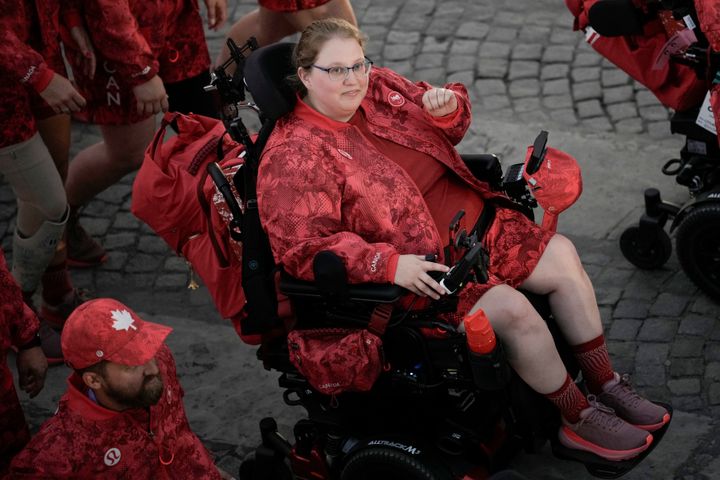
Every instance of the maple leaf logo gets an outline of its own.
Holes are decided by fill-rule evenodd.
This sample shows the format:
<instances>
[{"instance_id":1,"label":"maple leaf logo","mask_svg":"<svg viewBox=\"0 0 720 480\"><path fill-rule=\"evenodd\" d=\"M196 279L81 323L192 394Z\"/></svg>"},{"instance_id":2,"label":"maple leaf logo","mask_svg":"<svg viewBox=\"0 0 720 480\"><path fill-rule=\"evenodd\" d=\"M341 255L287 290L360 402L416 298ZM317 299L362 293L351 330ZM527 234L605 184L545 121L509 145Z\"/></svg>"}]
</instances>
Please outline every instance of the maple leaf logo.
<instances>
[{"instance_id":1,"label":"maple leaf logo","mask_svg":"<svg viewBox=\"0 0 720 480\"><path fill-rule=\"evenodd\" d=\"M116 330L120 331L121 330L129 331L130 328L137 330L137 329L134 325L134 321L130 313L126 310L111 310L111 317L114 321L112 327Z\"/></svg>"}]
</instances>

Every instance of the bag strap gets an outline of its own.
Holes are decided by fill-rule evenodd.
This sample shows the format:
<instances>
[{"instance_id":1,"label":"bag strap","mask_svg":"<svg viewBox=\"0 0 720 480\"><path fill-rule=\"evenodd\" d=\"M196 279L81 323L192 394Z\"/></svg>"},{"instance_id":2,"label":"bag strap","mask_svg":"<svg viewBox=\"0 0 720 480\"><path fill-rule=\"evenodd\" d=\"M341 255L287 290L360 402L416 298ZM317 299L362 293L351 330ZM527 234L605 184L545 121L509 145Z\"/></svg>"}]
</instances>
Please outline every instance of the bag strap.
<instances>
[{"instance_id":1,"label":"bag strap","mask_svg":"<svg viewBox=\"0 0 720 480\"><path fill-rule=\"evenodd\" d=\"M204 186L209 173L205 168L198 182L196 188L197 198L207 222L208 226L207 231L213 249L218 260L223 268L230 266L230 262L226 255L225 255L215 234L214 228L212 226L212 220L210 206L205 195ZM219 158L218 161L222 159Z\"/></svg>"},{"instance_id":2,"label":"bag strap","mask_svg":"<svg viewBox=\"0 0 720 480\"><path fill-rule=\"evenodd\" d=\"M390 319L393 309L392 304L382 304L374 307L367 329L376 335L381 336L384 334Z\"/></svg>"},{"instance_id":3,"label":"bag strap","mask_svg":"<svg viewBox=\"0 0 720 480\"><path fill-rule=\"evenodd\" d=\"M163 143L167 127L175 122L181 114L177 112L167 112L163 117L160 127L156 133L150 145L149 152L152 159L155 163L159 163L158 161L157 154L160 145Z\"/></svg>"}]
</instances>

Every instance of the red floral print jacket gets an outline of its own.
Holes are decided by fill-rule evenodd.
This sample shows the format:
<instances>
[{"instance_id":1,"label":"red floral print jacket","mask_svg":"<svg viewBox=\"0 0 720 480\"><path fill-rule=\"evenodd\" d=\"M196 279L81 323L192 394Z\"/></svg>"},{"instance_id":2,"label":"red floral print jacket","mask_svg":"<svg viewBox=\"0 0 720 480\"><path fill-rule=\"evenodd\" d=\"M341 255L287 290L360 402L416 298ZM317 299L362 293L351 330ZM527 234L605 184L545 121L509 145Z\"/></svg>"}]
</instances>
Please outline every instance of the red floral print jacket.
<instances>
[{"instance_id":1,"label":"red floral print jacket","mask_svg":"<svg viewBox=\"0 0 720 480\"><path fill-rule=\"evenodd\" d=\"M163 346L155 356L164 384L163 394L158 404L148 409L132 409L119 412L103 408L88 397L81 379L74 373L68 380L68 390L61 399L57 413L43 425L38 433L21 453L16 456L11 465L11 478L23 479L68 478L97 479L221 479L210 455L197 437L190 429L183 406L183 391L177 379L174 360L168 346Z\"/></svg>"},{"instance_id":2,"label":"red floral print jacket","mask_svg":"<svg viewBox=\"0 0 720 480\"><path fill-rule=\"evenodd\" d=\"M292 276L309 280L313 278L313 258L320 251L328 249L344 259L350 283L392 282L399 254L443 254L440 236L420 191L405 171L373 146L353 125L328 119L299 100L294 111L279 120L262 155L258 183L258 201L262 223L267 232L275 258ZM371 132L379 136L436 158L459 175L461 179L485 198L498 197L486 184L475 179L453 147L462 139L471 122L470 104L465 87L457 82L444 87L455 91L459 106L454 114L439 118L430 117L422 108L422 94L432 86L424 82L414 83L385 68L374 68L370 75L368 92L361 105Z\"/></svg>"}]
</instances>

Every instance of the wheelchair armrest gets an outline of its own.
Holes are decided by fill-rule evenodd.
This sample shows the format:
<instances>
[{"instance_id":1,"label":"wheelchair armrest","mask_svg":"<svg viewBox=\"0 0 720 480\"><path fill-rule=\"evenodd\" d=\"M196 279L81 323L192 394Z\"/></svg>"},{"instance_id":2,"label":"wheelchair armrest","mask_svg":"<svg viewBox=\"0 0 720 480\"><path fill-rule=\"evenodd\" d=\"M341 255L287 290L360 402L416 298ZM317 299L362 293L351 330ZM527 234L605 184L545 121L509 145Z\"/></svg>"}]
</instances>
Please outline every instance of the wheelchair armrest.
<instances>
[{"instance_id":1,"label":"wheelchair armrest","mask_svg":"<svg viewBox=\"0 0 720 480\"><path fill-rule=\"evenodd\" d=\"M493 154L461 154L460 156L474 177L481 181L486 182L490 185L493 190L500 190L502 183L502 175L503 177L502 167L497 156Z\"/></svg>"},{"instance_id":2,"label":"wheelchair armrest","mask_svg":"<svg viewBox=\"0 0 720 480\"><path fill-rule=\"evenodd\" d=\"M363 284L349 284L347 287L347 294L349 300L374 303L392 303L397 301L404 293L404 289L396 285L386 284L365 283ZM321 298L327 295L315 282L299 280L283 272L280 281L280 292L290 297L298 297Z\"/></svg>"}]
</instances>

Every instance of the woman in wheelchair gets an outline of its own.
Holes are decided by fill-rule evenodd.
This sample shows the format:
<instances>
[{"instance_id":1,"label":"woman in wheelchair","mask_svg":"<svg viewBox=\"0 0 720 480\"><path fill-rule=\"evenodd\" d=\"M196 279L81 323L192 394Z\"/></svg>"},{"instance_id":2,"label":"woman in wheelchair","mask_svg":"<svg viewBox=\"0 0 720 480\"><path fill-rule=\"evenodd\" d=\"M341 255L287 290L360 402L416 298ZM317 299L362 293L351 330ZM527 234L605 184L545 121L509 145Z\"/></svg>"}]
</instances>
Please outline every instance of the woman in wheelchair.
<instances>
[{"instance_id":1,"label":"woman in wheelchair","mask_svg":"<svg viewBox=\"0 0 720 480\"><path fill-rule=\"evenodd\" d=\"M314 22L303 33L294 53L299 99L293 111L279 120L263 152L258 181L258 205L276 260L290 275L309 280L313 278L312 262L316 253L328 249L344 259L350 283L392 282L421 297L439 298L446 291L429 274L449 270L445 265L425 259L442 257L442 246L449 242L447 226L458 209L465 209L468 218L477 219L487 204L495 205L496 214L483 242L489 253L488 283L468 285L461 293L457 313L446 319L458 326L463 315L483 308L505 348L511 365L526 383L557 405L564 419L558 436L566 447L588 451L610 460L632 459L650 446L653 431L670 421L667 410L639 396L625 377L612 370L592 285L570 240L542 229L517 210L508 199L472 176L455 149L471 122L470 104L464 85L453 83L437 89L425 83L413 83L388 69L375 67L364 55L364 36L352 25L336 18ZM556 320L574 351L591 395L585 396L568 375L545 323L518 288L548 296Z\"/></svg>"}]
</instances>

